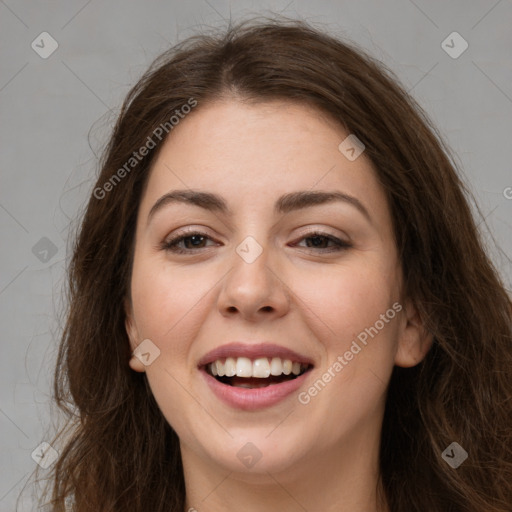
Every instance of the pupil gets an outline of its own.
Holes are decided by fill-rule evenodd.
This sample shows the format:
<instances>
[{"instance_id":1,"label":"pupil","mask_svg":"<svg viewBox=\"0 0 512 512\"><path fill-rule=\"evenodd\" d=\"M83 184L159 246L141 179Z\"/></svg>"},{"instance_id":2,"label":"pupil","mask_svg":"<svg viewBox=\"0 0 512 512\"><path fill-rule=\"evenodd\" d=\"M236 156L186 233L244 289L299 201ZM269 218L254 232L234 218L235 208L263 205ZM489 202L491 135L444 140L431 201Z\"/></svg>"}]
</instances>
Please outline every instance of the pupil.
<instances>
[{"instance_id":1,"label":"pupil","mask_svg":"<svg viewBox=\"0 0 512 512\"><path fill-rule=\"evenodd\" d=\"M201 235L192 235L188 237L187 240L191 241L193 246L196 247L203 241L204 237ZM194 240L199 243L194 243L193 240Z\"/></svg>"},{"instance_id":2,"label":"pupil","mask_svg":"<svg viewBox=\"0 0 512 512\"><path fill-rule=\"evenodd\" d=\"M310 240L313 241L313 246L317 247L322 245L326 240L324 237L316 236L312 237L309 237Z\"/></svg>"}]
</instances>

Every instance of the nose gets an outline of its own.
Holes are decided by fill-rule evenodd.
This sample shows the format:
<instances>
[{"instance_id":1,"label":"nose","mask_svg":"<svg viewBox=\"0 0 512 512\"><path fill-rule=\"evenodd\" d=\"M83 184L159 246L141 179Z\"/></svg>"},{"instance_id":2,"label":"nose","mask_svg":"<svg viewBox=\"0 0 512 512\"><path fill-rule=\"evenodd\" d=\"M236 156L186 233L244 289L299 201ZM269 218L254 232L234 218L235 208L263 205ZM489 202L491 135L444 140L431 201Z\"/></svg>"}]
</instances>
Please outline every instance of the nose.
<instances>
[{"instance_id":1,"label":"nose","mask_svg":"<svg viewBox=\"0 0 512 512\"><path fill-rule=\"evenodd\" d=\"M218 299L218 308L222 315L228 317L239 315L249 321L255 322L259 320L277 318L286 314L290 307L290 290L282 278L283 273L279 271L275 258L270 259L270 251L264 247L262 252L252 263L245 260L235 252L232 261L232 267L225 277Z\"/></svg>"}]
</instances>

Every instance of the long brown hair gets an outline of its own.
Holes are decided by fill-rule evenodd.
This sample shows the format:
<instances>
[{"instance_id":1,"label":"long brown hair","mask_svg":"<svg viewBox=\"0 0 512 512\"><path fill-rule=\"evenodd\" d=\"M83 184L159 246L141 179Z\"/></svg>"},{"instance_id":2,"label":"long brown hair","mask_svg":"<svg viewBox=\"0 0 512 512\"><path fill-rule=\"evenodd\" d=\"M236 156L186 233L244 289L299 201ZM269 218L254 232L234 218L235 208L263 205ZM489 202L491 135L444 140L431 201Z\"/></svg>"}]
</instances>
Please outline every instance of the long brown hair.
<instances>
[{"instance_id":1,"label":"long brown hair","mask_svg":"<svg viewBox=\"0 0 512 512\"><path fill-rule=\"evenodd\" d=\"M57 404L67 415L70 426L53 469L51 502L55 511L64 511L65 496L74 496L76 512L155 512L184 511L185 489L178 438L157 407L144 375L129 370L130 349L125 326L124 299L128 297L137 211L151 165L161 144L134 165L111 187L104 186L150 137L193 97L198 107L221 97L235 97L254 102L281 99L312 105L337 121L366 145L365 155L372 160L389 201L406 289L435 340L424 362L410 369L395 367L388 391L380 454L381 477L386 499L392 512L510 512L512 504L512 360L511 303L498 274L486 254L469 206L471 195L459 177L455 162L425 113L407 93L394 74L355 45L336 38L301 21L252 21L229 27L226 32L193 36L160 56L128 94L101 162L101 171L93 192L82 220L69 269L69 311L60 346L54 388ZM441 453L455 440L470 456L455 470L443 460Z\"/></svg>"}]
</instances>

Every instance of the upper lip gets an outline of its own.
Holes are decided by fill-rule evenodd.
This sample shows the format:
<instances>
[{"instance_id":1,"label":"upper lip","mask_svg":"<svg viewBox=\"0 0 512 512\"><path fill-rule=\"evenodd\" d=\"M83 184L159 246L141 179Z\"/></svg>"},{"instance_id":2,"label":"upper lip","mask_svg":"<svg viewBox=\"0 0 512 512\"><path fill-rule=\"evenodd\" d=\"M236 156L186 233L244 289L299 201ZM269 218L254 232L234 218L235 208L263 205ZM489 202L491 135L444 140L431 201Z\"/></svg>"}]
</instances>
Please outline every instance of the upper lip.
<instances>
[{"instance_id":1,"label":"upper lip","mask_svg":"<svg viewBox=\"0 0 512 512\"><path fill-rule=\"evenodd\" d=\"M198 367L204 366L217 360L232 357L246 357L252 360L267 357L278 357L282 359L287 359L304 364L314 365L312 359L295 351L279 345L267 342L255 343L232 342L216 348L204 355L198 363Z\"/></svg>"}]
</instances>

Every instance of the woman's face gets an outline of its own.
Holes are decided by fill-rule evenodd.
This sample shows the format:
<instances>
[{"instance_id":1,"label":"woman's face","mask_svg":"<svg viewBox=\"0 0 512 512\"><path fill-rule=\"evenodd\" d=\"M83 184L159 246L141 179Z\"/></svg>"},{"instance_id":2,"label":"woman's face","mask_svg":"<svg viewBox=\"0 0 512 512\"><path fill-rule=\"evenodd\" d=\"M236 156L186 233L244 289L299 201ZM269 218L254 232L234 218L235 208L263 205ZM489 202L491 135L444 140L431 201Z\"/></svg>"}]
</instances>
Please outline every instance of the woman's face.
<instances>
[{"instance_id":1,"label":"woman's face","mask_svg":"<svg viewBox=\"0 0 512 512\"><path fill-rule=\"evenodd\" d=\"M311 469L319 458L354 450L376 454L387 387L393 365L412 366L420 361L426 349L420 342L419 327L413 308L401 296L401 272L393 237L391 218L385 195L364 152L356 160L348 140L340 151L338 146L350 134L309 107L282 102L247 105L234 100L201 105L174 128L155 161L138 212L130 302L127 306L127 328L133 350L146 339L129 364L135 371L145 371L158 406L180 438L183 458L201 460L231 472L277 472L306 464ZM237 375L219 383L214 372ZM293 380L294 371L307 371ZM177 200L167 195L182 191Z\"/></svg>"}]
</instances>

